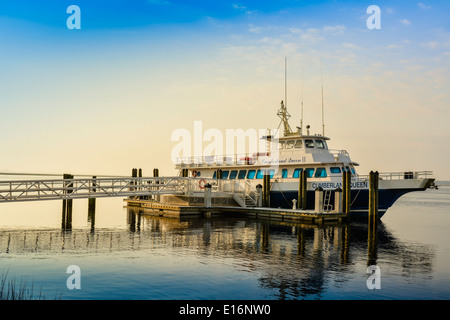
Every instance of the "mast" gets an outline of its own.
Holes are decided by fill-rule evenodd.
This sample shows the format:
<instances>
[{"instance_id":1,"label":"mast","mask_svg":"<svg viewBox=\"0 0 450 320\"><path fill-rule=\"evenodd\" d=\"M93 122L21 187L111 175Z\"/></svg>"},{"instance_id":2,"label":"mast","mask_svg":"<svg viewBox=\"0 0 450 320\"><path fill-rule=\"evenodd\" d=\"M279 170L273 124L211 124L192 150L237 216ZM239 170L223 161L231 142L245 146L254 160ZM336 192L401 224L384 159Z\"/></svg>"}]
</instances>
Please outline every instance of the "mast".
<instances>
[{"instance_id":1,"label":"mast","mask_svg":"<svg viewBox=\"0 0 450 320\"><path fill-rule=\"evenodd\" d=\"M284 104L287 108L287 57L285 57L285 95Z\"/></svg>"},{"instance_id":2,"label":"mast","mask_svg":"<svg viewBox=\"0 0 450 320\"><path fill-rule=\"evenodd\" d=\"M321 76L322 88L321 92L322 91L322 121L322 127L323 131L322 135L325 136L325 132L324 115L324 106L323 89L323 77L322 66L322 62L321 65Z\"/></svg>"},{"instance_id":3,"label":"mast","mask_svg":"<svg viewBox=\"0 0 450 320\"><path fill-rule=\"evenodd\" d=\"M302 70L302 74L301 91L301 109L300 126L300 135L302 135L303 125L303 108L304 110L303 101L303 72Z\"/></svg>"},{"instance_id":4,"label":"mast","mask_svg":"<svg viewBox=\"0 0 450 320\"><path fill-rule=\"evenodd\" d=\"M291 117L287 110L287 102L286 104L287 96L287 59L285 56L285 98L284 103L282 100L281 102L281 106L277 113L277 114L280 118L284 126L284 136L288 136L288 135L292 134L292 130L288 122L289 118Z\"/></svg>"}]
</instances>

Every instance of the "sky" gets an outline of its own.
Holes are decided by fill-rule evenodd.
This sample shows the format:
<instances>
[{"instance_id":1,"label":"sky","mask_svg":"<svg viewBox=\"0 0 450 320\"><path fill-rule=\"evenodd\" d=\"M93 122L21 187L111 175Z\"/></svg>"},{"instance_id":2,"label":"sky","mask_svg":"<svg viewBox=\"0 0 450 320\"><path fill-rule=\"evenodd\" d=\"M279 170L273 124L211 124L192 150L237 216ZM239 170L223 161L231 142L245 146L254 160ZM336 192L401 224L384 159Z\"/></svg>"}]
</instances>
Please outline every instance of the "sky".
<instances>
[{"instance_id":1,"label":"sky","mask_svg":"<svg viewBox=\"0 0 450 320\"><path fill-rule=\"evenodd\" d=\"M303 100L303 123L311 125L311 133L322 133L321 96L322 84L324 89L325 135L331 138L328 144L331 149L345 149L360 166L358 172L365 175L371 170L385 172L432 170L437 180L450 180L450 108L450 1L287 1L217 1L139 0L128 1L48 0L44 1L0 0L0 172L64 173L98 175L130 175L132 168L142 168L144 175L152 176L153 168L159 168L160 175L176 175L170 153L177 143L171 139L173 131L184 128L193 133L194 121L202 121L203 130L252 129L278 128L277 110L285 98L285 59L287 59L287 105L292 128L299 124ZM380 29L369 29L366 22L371 15L366 8L376 4L380 9ZM80 29L69 29L67 23L73 14L66 9L72 4L80 8Z\"/></svg>"}]
</instances>

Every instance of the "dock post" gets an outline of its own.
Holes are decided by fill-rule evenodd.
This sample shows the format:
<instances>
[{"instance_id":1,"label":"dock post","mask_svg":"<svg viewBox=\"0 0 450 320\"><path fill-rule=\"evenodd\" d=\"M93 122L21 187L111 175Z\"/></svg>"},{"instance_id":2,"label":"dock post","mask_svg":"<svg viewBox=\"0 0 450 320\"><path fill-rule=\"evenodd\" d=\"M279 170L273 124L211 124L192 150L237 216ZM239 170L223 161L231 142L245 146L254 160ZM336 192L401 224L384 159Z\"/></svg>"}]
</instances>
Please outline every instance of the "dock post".
<instances>
[{"instance_id":1,"label":"dock post","mask_svg":"<svg viewBox=\"0 0 450 320\"><path fill-rule=\"evenodd\" d=\"M217 169L216 174L216 179L218 179L218 191L221 192L223 188L223 180L222 182L223 177L223 173L222 169Z\"/></svg>"},{"instance_id":2,"label":"dock post","mask_svg":"<svg viewBox=\"0 0 450 320\"><path fill-rule=\"evenodd\" d=\"M344 209L344 213L349 214L351 210L351 173L352 172L348 171L344 173L345 177L345 186L344 190L345 198Z\"/></svg>"},{"instance_id":3,"label":"dock post","mask_svg":"<svg viewBox=\"0 0 450 320\"><path fill-rule=\"evenodd\" d=\"M335 213L341 213L343 212L342 203L342 189L338 187L338 188L335 189L334 198L335 201L334 205L334 209Z\"/></svg>"},{"instance_id":4,"label":"dock post","mask_svg":"<svg viewBox=\"0 0 450 320\"><path fill-rule=\"evenodd\" d=\"M347 213L346 208L347 201L346 200L346 187L347 185L346 180L347 176L345 171L343 171L342 174L342 209L343 213Z\"/></svg>"},{"instance_id":5,"label":"dock post","mask_svg":"<svg viewBox=\"0 0 450 320\"><path fill-rule=\"evenodd\" d=\"M371 171L369 175L369 201L368 224L368 257L367 266L376 265L377 255L377 235L378 213L378 187L379 173Z\"/></svg>"},{"instance_id":6,"label":"dock post","mask_svg":"<svg viewBox=\"0 0 450 320\"><path fill-rule=\"evenodd\" d=\"M207 183L204 187L204 203L205 207L210 208L211 206L211 196L212 198L211 189L211 184Z\"/></svg>"},{"instance_id":7,"label":"dock post","mask_svg":"<svg viewBox=\"0 0 450 320\"><path fill-rule=\"evenodd\" d=\"M136 185L136 179L133 178L136 178L137 176L137 170L138 169L134 168L132 170L132 176L133 180L132 180L131 184L134 185ZM131 191L135 191L135 187L131 187Z\"/></svg>"},{"instance_id":8,"label":"dock post","mask_svg":"<svg viewBox=\"0 0 450 320\"><path fill-rule=\"evenodd\" d=\"M72 228L72 215L73 203L73 199L69 199L65 198L67 199L63 199L62 218L62 229L65 230L71 230ZM73 187L73 182L64 181L64 193L66 196L72 192L71 188ZM73 175L69 174L64 174L62 179L73 179L74 177Z\"/></svg>"},{"instance_id":9,"label":"dock post","mask_svg":"<svg viewBox=\"0 0 450 320\"><path fill-rule=\"evenodd\" d=\"M270 207L270 175L268 171L265 171L263 177L263 196L264 200L263 201L263 206L266 207Z\"/></svg>"},{"instance_id":10,"label":"dock post","mask_svg":"<svg viewBox=\"0 0 450 320\"><path fill-rule=\"evenodd\" d=\"M95 212L95 207L96 199L95 197L91 197L89 198L88 199L88 207L90 212L92 208ZM96 192L96 176L92 176L93 180L91 188L91 192L93 193Z\"/></svg>"},{"instance_id":11,"label":"dock post","mask_svg":"<svg viewBox=\"0 0 450 320\"><path fill-rule=\"evenodd\" d=\"M301 209L302 209L302 205L303 189L303 183L302 176L303 170L302 170L299 175L299 179L298 194L298 208Z\"/></svg>"},{"instance_id":12,"label":"dock post","mask_svg":"<svg viewBox=\"0 0 450 320\"><path fill-rule=\"evenodd\" d=\"M204 206L207 208L211 208L212 201L211 196L212 198L211 188L211 184L207 183L204 187ZM205 218L211 218L211 211L206 211L205 214Z\"/></svg>"},{"instance_id":13,"label":"dock post","mask_svg":"<svg viewBox=\"0 0 450 320\"><path fill-rule=\"evenodd\" d=\"M159 177L159 170L158 168L154 168L153 171L153 177ZM188 173L188 169L183 169L183 176L186 176L187 178ZM156 195L155 194L154 199L159 202L160 200L160 195ZM159 181L157 180L156 179L155 184L159 184Z\"/></svg>"},{"instance_id":14,"label":"dock post","mask_svg":"<svg viewBox=\"0 0 450 320\"><path fill-rule=\"evenodd\" d=\"M303 169L300 174L301 178L302 190L302 195L301 200L302 200L301 204L301 208L302 210L306 210L307 208L307 175L305 171ZM299 202L299 206L300 208L300 204Z\"/></svg>"},{"instance_id":15,"label":"dock post","mask_svg":"<svg viewBox=\"0 0 450 320\"><path fill-rule=\"evenodd\" d=\"M259 183L256 187L257 193L257 207L262 207L263 205L263 186L260 184Z\"/></svg>"},{"instance_id":16,"label":"dock post","mask_svg":"<svg viewBox=\"0 0 450 320\"><path fill-rule=\"evenodd\" d=\"M96 202L96 198L94 197L90 198L88 198L88 222L91 222L91 231L95 230L94 229L95 223L95 214ZM93 178L91 189L92 193L95 193L97 184L96 183L96 176L91 177Z\"/></svg>"},{"instance_id":17,"label":"dock post","mask_svg":"<svg viewBox=\"0 0 450 320\"><path fill-rule=\"evenodd\" d=\"M315 212L318 213L323 213L323 189L320 187L319 187L315 189Z\"/></svg>"},{"instance_id":18,"label":"dock post","mask_svg":"<svg viewBox=\"0 0 450 320\"><path fill-rule=\"evenodd\" d=\"M379 174L380 173L371 171L369 175L369 220L373 222L376 222L378 217L378 186Z\"/></svg>"}]
</instances>

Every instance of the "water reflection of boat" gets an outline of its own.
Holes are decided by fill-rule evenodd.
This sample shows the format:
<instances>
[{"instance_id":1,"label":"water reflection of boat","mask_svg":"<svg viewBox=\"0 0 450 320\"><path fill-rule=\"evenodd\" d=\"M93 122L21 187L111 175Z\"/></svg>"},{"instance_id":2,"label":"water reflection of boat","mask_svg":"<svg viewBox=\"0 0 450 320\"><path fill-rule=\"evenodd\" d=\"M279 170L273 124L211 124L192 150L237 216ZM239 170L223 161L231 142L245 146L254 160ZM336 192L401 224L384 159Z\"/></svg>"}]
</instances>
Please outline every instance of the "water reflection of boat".
<instances>
[{"instance_id":1,"label":"water reflection of boat","mask_svg":"<svg viewBox=\"0 0 450 320\"><path fill-rule=\"evenodd\" d=\"M354 278L358 266L376 263L380 260L389 262L391 269L401 270L402 276L421 279L429 277L432 271L434 254L434 248L428 245L404 243L395 238L381 221L378 225L375 250L368 250L368 243L372 240L368 237L367 224L340 224L320 226L237 219L211 219L182 221L174 219L144 215L142 211L134 208L128 208L128 230L106 229L64 231L55 229L43 230L1 230L0 235L0 256L11 254L89 254L98 255L104 253L133 251L136 255L141 250L160 250L166 254L176 249L176 254L193 255L201 259L214 257L217 261L232 261L232 266L238 270L256 275L262 288L266 288L275 299L319 298L325 293L331 282L343 287Z\"/></svg>"}]
</instances>

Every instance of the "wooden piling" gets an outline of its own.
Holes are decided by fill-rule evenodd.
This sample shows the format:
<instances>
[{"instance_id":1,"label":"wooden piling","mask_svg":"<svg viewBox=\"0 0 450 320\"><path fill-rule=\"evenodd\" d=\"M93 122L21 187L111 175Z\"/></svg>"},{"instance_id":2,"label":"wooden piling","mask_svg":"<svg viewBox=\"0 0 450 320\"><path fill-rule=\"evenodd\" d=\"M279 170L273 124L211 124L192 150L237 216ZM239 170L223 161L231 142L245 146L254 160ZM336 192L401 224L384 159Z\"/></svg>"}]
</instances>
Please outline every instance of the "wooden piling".
<instances>
[{"instance_id":1,"label":"wooden piling","mask_svg":"<svg viewBox=\"0 0 450 320\"><path fill-rule=\"evenodd\" d=\"M369 175L369 195L368 228L368 257L367 266L376 265L377 255L377 236L378 214L378 191L379 173L371 171Z\"/></svg>"},{"instance_id":2,"label":"wooden piling","mask_svg":"<svg viewBox=\"0 0 450 320\"><path fill-rule=\"evenodd\" d=\"M343 172L343 184L344 182L343 189L343 205L344 213L345 213L349 214L351 210L351 173L352 172L348 171L347 172Z\"/></svg>"},{"instance_id":3,"label":"wooden piling","mask_svg":"<svg viewBox=\"0 0 450 320\"><path fill-rule=\"evenodd\" d=\"M307 208L307 174L303 169L300 174L301 184L302 185L301 190L302 194L301 199L301 206L299 202L299 208L303 209L301 210L306 210Z\"/></svg>"},{"instance_id":4,"label":"wooden piling","mask_svg":"<svg viewBox=\"0 0 450 320\"><path fill-rule=\"evenodd\" d=\"M297 198L298 208L301 209L302 209L302 205L303 189L303 185L302 176L303 170L302 170L299 175L299 179L298 194L298 200Z\"/></svg>"},{"instance_id":5,"label":"wooden piling","mask_svg":"<svg viewBox=\"0 0 450 320\"><path fill-rule=\"evenodd\" d=\"M265 171L263 177L263 206L266 207L270 207L270 173L267 171Z\"/></svg>"},{"instance_id":6,"label":"wooden piling","mask_svg":"<svg viewBox=\"0 0 450 320\"><path fill-rule=\"evenodd\" d=\"M379 174L380 173L371 171L369 175L369 220L373 221L374 222L377 220L378 216L378 188Z\"/></svg>"},{"instance_id":7,"label":"wooden piling","mask_svg":"<svg viewBox=\"0 0 450 320\"><path fill-rule=\"evenodd\" d=\"M62 229L65 230L71 230L72 228L72 220L73 200L71 199L63 199L62 214ZM73 186L73 182L69 181L64 181L64 185L65 189L64 192L67 197L72 191L70 188L74 187ZM64 174L62 179L68 179L66 180L72 179L75 177L74 176L70 174Z\"/></svg>"},{"instance_id":8,"label":"wooden piling","mask_svg":"<svg viewBox=\"0 0 450 320\"><path fill-rule=\"evenodd\" d=\"M94 197L90 198L88 198L88 209L89 213L93 212L93 214L95 214L95 210L96 198ZM93 176L93 182L91 188L92 193L95 193L96 191L96 176Z\"/></svg>"}]
</instances>

